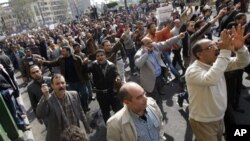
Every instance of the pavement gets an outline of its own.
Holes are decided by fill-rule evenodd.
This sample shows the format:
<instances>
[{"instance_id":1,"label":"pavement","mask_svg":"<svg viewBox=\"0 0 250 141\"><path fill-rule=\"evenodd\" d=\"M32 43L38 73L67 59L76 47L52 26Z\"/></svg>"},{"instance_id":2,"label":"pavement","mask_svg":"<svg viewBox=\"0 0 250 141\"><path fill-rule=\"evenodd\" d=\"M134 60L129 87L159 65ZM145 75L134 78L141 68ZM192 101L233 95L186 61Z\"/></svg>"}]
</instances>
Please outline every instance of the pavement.
<instances>
[{"instance_id":1,"label":"pavement","mask_svg":"<svg viewBox=\"0 0 250 141\"><path fill-rule=\"evenodd\" d=\"M167 141L193 141L194 137L190 126L188 120L188 105L185 100L182 109L177 103L177 95L180 91L180 88L177 82L172 81L161 90L166 95L162 95L164 113L163 114L167 119L165 123L164 129L166 137L167 137ZM32 130L24 133L24 137L26 141L44 141L46 134L45 126L40 124L35 117L32 109L30 103L28 96L26 87L21 88L21 97L19 100L23 107L27 112L28 117L28 121L32 127ZM106 128L101 115L97 101L95 100L90 103L90 110L87 114L90 124L94 131L93 133L89 135L89 141L106 141L105 137L106 135ZM244 72L243 79L243 83L246 87L246 89L243 89L241 94L240 101L240 107L244 109L245 113L234 112L235 117L238 124L250 125L250 92L249 94L250 88L250 81L245 79L246 75ZM15 75L19 84L23 84L19 71ZM138 76L134 77L128 76L127 79L129 81L133 81L138 82L139 79ZM249 20L250 18L250 13L246 13ZM125 69L128 71L128 68Z\"/></svg>"}]
</instances>

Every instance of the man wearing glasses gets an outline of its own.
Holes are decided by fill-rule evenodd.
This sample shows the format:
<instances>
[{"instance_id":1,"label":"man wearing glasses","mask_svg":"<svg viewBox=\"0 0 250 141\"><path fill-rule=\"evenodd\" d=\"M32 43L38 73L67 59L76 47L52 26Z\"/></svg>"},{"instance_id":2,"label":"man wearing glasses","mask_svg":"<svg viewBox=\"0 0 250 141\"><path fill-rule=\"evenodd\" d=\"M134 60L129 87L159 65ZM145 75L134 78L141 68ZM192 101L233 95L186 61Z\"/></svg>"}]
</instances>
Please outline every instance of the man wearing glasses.
<instances>
[{"instance_id":1,"label":"man wearing glasses","mask_svg":"<svg viewBox=\"0 0 250 141\"><path fill-rule=\"evenodd\" d=\"M227 106L227 92L225 79L224 72L243 68L250 63L248 49L244 45L245 36L243 38L244 31L242 27L238 25L237 30L234 27L231 34L225 30L221 32L221 37L218 45L214 42L208 39L202 39L196 42L192 48L192 52L196 59L188 68L185 75L186 80L187 84L187 88L189 95L189 111L190 123L193 131L196 137L196 140L201 141L209 140L216 141L221 141L224 127L223 119ZM231 53L233 50L236 54L236 57L231 57Z\"/></svg>"}]
</instances>

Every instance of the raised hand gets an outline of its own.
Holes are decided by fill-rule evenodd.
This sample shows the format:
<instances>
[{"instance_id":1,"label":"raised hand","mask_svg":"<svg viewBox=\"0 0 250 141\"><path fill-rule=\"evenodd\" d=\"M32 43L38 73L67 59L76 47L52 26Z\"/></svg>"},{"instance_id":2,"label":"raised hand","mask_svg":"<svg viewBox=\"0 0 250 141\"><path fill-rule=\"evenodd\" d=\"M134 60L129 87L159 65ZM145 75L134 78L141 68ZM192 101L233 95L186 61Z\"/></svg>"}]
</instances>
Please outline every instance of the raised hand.
<instances>
[{"instance_id":1,"label":"raised hand","mask_svg":"<svg viewBox=\"0 0 250 141\"><path fill-rule=\"evenodd\" d=\"M48 97L49 95L49 88L47 84L45 83L43 83L41 89L42 92L45 97Z\"/></svg>"},{"instance_id":2,"label":"raised hand","mask_svg":"<svg viewBox=\"0 0 250 141\"><path fill-rule=\"evenodd\" d=\"M224 29L221 33L220 35L220 39L218 43L218 48L221 49L225 49L233 51L234 50L234 46L232 44L232 38L229 32L230 31L228 31Z\"/></svg>"},{"instance_id":3,"label":"raised hand","mask_svg":"<svg viewBox=\"0 0 250 141\"><path fill-rule=\"evenodd\" d=\"M185 36L185 32L182 32L177 36L181 39L183 39Z\"/></svg>"},{"instance_id":4,"label":"raised hand","mask_svg":"<svg viewBox=\"0 0 250 141\"><path fill-rule=\"evenodd\" d=\"M234 26L232 29L232 43L234 47L235 52L236 51L244 46L244 44L246 37L244 37L244 29L240 24L235 28Z\"/></svg>"}]
</instances>

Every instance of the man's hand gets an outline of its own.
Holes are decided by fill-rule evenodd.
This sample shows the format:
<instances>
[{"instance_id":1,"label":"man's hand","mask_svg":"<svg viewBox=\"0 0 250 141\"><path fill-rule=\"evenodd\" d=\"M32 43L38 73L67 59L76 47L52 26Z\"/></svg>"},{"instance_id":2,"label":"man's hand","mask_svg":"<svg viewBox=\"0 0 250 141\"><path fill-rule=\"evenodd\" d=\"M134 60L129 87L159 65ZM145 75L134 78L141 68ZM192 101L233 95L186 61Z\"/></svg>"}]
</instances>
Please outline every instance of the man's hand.
<instances>
[{"instance_id":1,"label":"man's hand","mask_svg":"<svg viewBox=\"0 0 250 141\"><path fill-rule=\"evenodd\" d=\"M115 81L117 84L121 84L121 78L120 77L116 77Z\"/></svg>"},{"instance_id":2,"label":"man's hand","mask_svg":"<svg viewBox=\"0 0 250 141\"><path fill-rule=\"evenodd\" d=\"M179 39L183 39L185 37L185 33L183 32L181 32L178 36Z\"/></svg>"},{"instance_id":3,"label":"man's hand","mask_svg":"<svg viewBox=\"0 0 250 141\"><path fill-rule=\"evenodd\" d=\"M240 24L235 28L234 26L232 29L232 43L234 47L235 52L236 51L244 46L245 41L246 37L246 35L244 38L244 29Z\"/></svg>"},{"instance_id":4,"label":"man's hand","mask_svg":"<svg viewBox=\"0 0 250 141\"><path fill-rule=\"evenodd\" d=\"M89 63L89 60L86 56L83 60L83 64L85 65Z\"/></svg>"},{"instance_id":5,"label":"man's hand","mask_svg":"<svg viewBox=\"0 0 250 141\"><path fill-rule=\"evenodd\" d=\"M86 133L89 134L93 132L93 129L89 127L90 128L86 129Z\"/></svg>"},{"instance_id":6,"label":"man's hand","mask_svg":"<svg viewBox=\"0 0 250 141\"><path fill-rule=\"evenodd\" d=\"M49 97L49 88L47 84L45 83L43 83L41 87L41 90L43 94L45 97Z\"/></svg>"},{"instance_id":7,"label":"man's hand","mask_svg":"<svg viewBox=\"0 0 250 141\"><path fill-rule=\"evenodd\" d=\"M128 35L130 32L130 28L126 28L128 29L125 31L125 35L126 33Z\"/></svg>"},{"instance_id":8,"label":"man's hand","mask_svg":"<svg viewBox=\"0 0 250 141\"><path fill-rule=\"evenodd\" d=\"M229 35L229 31L225 30L223 30L220 35L220 41L218 43L218 48L220 49L224 49L233 51L234 50L234 46L232 44L232 38L230 34Z\"/></svg>"},{"instance_id":9,"label":"man's hand","mask_svg":"<svg viewBox=\"0 0 250 141\"><path fill-rule=\"evenodd\" d=\"M37 62L42 65L44 62L44 60L40 59L38 59Z\"/></svg>"}]
</instances>

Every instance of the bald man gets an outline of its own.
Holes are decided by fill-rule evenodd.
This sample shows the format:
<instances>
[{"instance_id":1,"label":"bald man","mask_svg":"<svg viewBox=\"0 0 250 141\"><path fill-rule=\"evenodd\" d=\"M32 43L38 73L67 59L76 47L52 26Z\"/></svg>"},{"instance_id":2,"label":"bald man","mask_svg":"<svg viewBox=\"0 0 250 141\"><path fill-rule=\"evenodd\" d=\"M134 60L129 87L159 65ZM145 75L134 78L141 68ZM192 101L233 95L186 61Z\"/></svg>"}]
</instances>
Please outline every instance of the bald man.
<instances>
[{"instance_id":1,"label":"bald man","mask_svg":"<svg viewBox=\"0 0 250 141\"><path fill-rule=\"evenodd\" d=\"M239 26L237 30L233 29L231 34L225 30L221 34L221 40L217 45L214 41L207 39L202 39L196 42L192 48L192 52L196 59L188 68L185 75L186 80L187 84L187 88L189 95L189 112L190 124L194 133L196 137L196 140L201 141L207 140L208 141L221 141L224 127L223 119L227 106L227 92L225 79L224 72L243 68L250 63L248 49L244 45L244 29ZM232 50L236 53L236 57L231 57Z\"/></svg>"},{"instance_id":2,"label":"bald man","mask_svg":"<svg viewBox=\"0 0 250 141\"><path fill-rule=\"evenodd\" d=\"M128 82L123 85L120 90L118 95L121 100L124 104L124 107L114 115L107 121L107 141L142 141L149 140L154 141L152 140L162 141L166 139L163 135L163 127L162 114L160 110L155 101L151 98L147 98L145 90L141 86L134 82Z\"/></svg>"}]
</instances>

